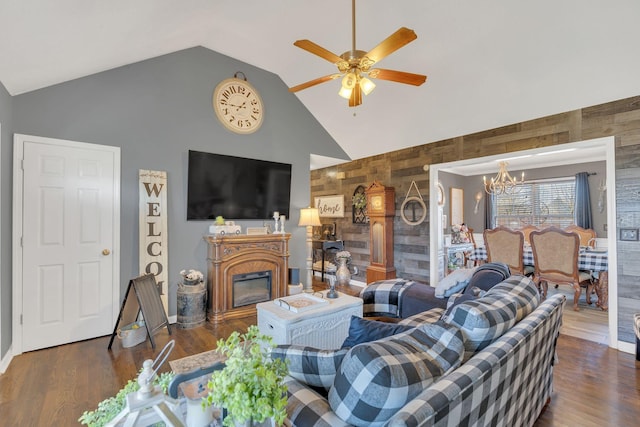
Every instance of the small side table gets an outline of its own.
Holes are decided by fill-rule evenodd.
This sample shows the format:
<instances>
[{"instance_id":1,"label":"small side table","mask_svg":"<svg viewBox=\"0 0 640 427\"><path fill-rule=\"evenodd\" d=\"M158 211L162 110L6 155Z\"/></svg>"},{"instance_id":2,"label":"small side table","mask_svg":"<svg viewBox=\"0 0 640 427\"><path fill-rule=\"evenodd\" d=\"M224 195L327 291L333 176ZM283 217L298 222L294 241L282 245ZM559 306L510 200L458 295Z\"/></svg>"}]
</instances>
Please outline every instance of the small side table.
<instances>
[{"instance_id":1,"label":"small side table","mask_svg":"<svg viewBox=\"0 0 640 427\"><path fill-rule=\"evenodd\" d=\"M363 317L363 302L361 298L339 293L339 297L335 299L328 299L328 304L309 310L297 313L288 310L270 301L257 304L257 310L258 326L261 333L271 336L276 344L294 344L310 346L321 349L339 349L348 334L351 316ZM321 293L326 296L327 290Z\"/></svg>"}]
</instances>

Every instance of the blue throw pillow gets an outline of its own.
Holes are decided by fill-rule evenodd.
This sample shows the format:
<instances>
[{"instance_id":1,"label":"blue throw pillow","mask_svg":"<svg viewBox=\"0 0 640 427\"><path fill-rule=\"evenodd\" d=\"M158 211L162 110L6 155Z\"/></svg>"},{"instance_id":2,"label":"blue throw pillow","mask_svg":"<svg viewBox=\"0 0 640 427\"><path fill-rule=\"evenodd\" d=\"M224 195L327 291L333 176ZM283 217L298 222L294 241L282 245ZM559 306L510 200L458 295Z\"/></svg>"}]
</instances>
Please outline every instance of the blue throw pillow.
<instances>
[{"instance_id":1,"label":"blue throw pillow","mask_svg":"<svg viewBox=\"0 0 640 427\"><path fill-rule=\"evenodd\" d=\"M352 316L350 321L349 334L343 343L341 348L353 347L358 344L369 342L384 338L404 332L413 328L412 326L369 320L361 318L356 316Z\"/></svg>"}]
</instances>

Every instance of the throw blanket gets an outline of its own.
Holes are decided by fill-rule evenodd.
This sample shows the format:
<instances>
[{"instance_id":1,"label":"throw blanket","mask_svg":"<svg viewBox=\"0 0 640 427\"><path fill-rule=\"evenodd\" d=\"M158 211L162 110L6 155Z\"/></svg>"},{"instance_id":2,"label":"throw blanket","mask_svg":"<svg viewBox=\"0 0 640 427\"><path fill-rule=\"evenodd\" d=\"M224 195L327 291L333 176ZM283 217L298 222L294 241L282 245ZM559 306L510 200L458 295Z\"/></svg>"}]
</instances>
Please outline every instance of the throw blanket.
<instances>
[{"instance_id":1,"label":"throw blanket","mask_svg":"<svg viewBox=\"0 0 640 427\"><path fill-rule=\"evenodd\" d=\"M366 287L361 291L360 296L363 300L363 312L370 316L380 316L399 317L402 298L403 293L415 284L416 282L399 279L389 279L375 282Z\"/></svg>"},{"instance_id":2,"label":"throw blanket","mask_svg":"<svg viewBox=\"0 0 640 427\"><path fill-rule=\"evenodd\" d=\"M491 263L486 263L481 265L477 267L476 272L484 270L490 270L495 271L503 275L503 280L511 276L510 270L508 266L504 263L498 262L493 262Z\"/></svg>"}]
</instances>

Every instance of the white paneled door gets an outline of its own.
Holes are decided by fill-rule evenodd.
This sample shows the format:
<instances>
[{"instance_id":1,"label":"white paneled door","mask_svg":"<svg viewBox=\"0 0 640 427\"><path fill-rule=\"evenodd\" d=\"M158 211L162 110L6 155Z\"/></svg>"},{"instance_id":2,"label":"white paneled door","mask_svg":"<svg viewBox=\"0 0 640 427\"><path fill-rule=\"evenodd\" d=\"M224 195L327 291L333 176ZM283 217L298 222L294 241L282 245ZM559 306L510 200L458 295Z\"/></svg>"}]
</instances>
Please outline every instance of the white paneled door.
<instances>
[{"instance_id":1,"label":"white paneled door","mask_svg":"<svg viewBox=\"0 0 640 427\"><path fill-rule=\"evenodd\" d=\"M119 152L118 148L33 137L22 136L23 161L22 169L22 352L107 335L112 332L118 307L118 278L114 274L114 263L118 262L116 230L118 221L119 183Z\"/></svg>"}]
</instances>

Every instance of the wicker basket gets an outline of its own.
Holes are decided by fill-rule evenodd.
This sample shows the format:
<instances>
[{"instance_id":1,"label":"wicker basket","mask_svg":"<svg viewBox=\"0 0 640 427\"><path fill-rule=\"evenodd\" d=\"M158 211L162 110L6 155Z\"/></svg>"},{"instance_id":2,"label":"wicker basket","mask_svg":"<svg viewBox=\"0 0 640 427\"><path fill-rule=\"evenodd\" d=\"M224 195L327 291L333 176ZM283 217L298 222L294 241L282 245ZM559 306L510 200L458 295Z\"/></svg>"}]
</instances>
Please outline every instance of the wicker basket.
<instances>
[{"instance_id":1,"label":"wicker basket","mask_svg":"<svg viewBox=\"0 0 640 427\"><path fill-rule=\"evenodd\" d=\"M147 332L144 320L141 320L122 327L118 331L118 336L122 341L122 346L126 348L132 347L141 343L145 341L147 336Z\"/></svg>"}]
</instances>

